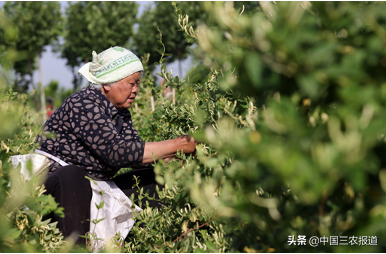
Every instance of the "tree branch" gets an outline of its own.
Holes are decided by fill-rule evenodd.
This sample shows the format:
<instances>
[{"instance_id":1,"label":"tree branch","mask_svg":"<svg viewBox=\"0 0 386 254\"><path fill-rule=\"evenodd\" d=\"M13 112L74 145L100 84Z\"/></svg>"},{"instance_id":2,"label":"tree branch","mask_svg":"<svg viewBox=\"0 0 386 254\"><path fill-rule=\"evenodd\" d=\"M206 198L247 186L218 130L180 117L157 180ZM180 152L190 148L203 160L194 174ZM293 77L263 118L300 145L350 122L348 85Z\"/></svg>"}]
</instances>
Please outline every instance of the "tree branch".
<instances>
[{"instance_id":1,"label":"tree branch","mask_svg":"<svg viewBox=\"0 0 386 254\"><path fill-rule=\"evenodd\" d=\"M173 242L162 245L157 245L154 247L161 248L159 247L169 246L167 245L171 244L175 243L178 239L181 243L182 238L186 236L187 234L204 226L209 226L209 223L210 223L219 218L221 216L217 216L217 217L211 220L210 222L207 222L195 228L193 228L183 233L177 238L173 241Z\"/></svg>"}]
</instances>

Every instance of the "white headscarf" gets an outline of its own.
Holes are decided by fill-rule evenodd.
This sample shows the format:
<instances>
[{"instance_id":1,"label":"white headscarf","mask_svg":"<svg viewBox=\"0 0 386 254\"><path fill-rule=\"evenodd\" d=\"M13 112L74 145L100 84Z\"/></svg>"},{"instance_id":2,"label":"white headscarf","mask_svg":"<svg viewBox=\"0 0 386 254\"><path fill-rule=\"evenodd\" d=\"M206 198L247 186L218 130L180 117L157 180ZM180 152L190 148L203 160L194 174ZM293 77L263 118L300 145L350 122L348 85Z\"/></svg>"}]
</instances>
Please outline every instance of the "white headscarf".
<instances>
[{"instance_id":1,"label":"white headscarf","mask_svg":"<svg viewBox=\"0 0 386 254\"><path fill-rule=\"evenodd\" d=\"M113 83L122 79L136 72L145 70L144 69L141 62L139 58L129 50L119 47L112 47L98 54L94 50L92 53L93 58L92 61L86 64L79 69L78 73L82 75L89 81L95 84L108 84Z\"/></svg>"}]
</instances>

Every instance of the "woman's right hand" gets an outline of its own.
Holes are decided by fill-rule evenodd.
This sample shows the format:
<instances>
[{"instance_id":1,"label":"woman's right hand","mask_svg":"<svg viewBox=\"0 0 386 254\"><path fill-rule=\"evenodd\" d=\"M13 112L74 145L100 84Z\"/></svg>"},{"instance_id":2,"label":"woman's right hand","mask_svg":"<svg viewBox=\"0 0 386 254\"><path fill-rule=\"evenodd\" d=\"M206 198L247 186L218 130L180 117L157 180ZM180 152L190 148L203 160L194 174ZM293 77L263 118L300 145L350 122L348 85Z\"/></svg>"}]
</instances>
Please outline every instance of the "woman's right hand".
<instances>
[{"instance_id":1,"label":"woman's right hand","mask_svg":"<svg viewBox=\"0 0 386 254\"><path fill-rule=\"evenodd\" d=\"M182 151L186 154L190 154L195 152L197 143L195 142L194 138L188 135L184 135L177 138L163 141L153 142L146 142L145 144L143 157L142 164L152 163L156 160L160 159L171 158L175 156L178 150Z\"/></svg>"},{"instance_id":2,"label":"woman's right hand","mask_svg":"<svg viewBox=\"0 0 386 254\"><path fill-rule=\"evenodd\" d=\"M177 150L182 150L185 154L189 154L194 152L196 149L197 142L195 142L194 138L188 135L183 135L181 136L176 138L179 149Z\"/></svg>"}]
</instances>

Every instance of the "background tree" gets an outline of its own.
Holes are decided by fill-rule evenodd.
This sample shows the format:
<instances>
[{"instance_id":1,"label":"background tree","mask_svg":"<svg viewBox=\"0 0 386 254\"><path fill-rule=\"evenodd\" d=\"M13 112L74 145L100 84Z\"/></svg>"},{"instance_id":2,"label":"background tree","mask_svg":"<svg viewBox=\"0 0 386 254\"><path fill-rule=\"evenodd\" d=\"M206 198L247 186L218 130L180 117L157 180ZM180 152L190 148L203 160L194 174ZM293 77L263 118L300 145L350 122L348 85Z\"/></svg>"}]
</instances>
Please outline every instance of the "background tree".
<instances>
[{"instance_id":1,"label":"background tree","mask_svg":"<svg viewBox=\"0 0 386 254\"><path fill-rule=\"evenodd\" d=\"M28 62L28 59L25 59L25 61L18 61L15 63L13 68L15 72L15 79L13 84L13 88L18 92L27 93L29 88L32 83L33 85L33 89L36 89L35 85L31 82L30 70ZM36 70L36 63L35 59L30 59L32 63L32 66L33 70ZM36 97L35 104L39 103L38 102Z\"/></svg>"},{"instance_id":2,"label":"background tree","mask_svg":"<svg viewBox=\"0 0 386 254\"><path fill-rule=\"evenodd\" d=\"M2 10L0 10L0 77L3 81L0 81L0 88L3 84L7 84L11 83L12 75L11 71L10 71L14 61L16 60L17 55L15 49L15 42L17 39L18 33L17 35L17 30L14 26L6 16Z\"/></svg>"},{"instance_id":3,"label":"background tree","mask_svg":"<svg viewBox=\"0 0 386 254\"><path fill-rule=\"evenodd\" d=\"M137 31L133 38L132 47L138 55L142 56L150 52L149 65L150 67L154 68L154 63L159 61L161 55L156 51L159 47L158 43L159 33L157 26L162 31L162 40L166 48L166 52L173 55L167 59L170 63L176 60L180 61L188 57L189 48L193 43L188 42L187 38L178 25L176 21L177 17L175 10L171 3L166 1L160 1L158 2L154 2L154 6L149 6L138 20L139 26ZM201 8L198 2L185 2L184 6L188 7L198 13ZM181 67L179 63L179 72L181 76Z\"/></svg>"},{"instance_id":4,"label":"background tree","mask_svg":"<svg viewBox=\"0 0 386 254\"><path fill-rule=\"evenodd\" d=\"M93 2L85 2L82 1L74 3L70 3L66 11L67 16L65 24L65 30L64 37L65 43L60 47L62 58L68 59L66 65L70 67L74 77L73 82L75 92L81 84L81 78L77 72L79 66L83 63L87 63L90 59L93 51L100 52L112 46L124 46L132 35L134 31L132 27L135 21L135 17L137 12L138 4L134 2L119 2L115 1Z\"/></svg>"},{"instance_id":5,"label":"background tree","mask_svg":"<svg viewBox=\"0 0 386 254\"><path fill-rule=\"evenodd\" d=\"M157 27L161 30L162 36L162 40L166 48L166 52L173 55L167 59L170 62L179 61L179 72L182 77L182 70L180 61L187 58L194 41L182 31L180 27L176 21L178 13L175 8L184 10L185 13L188 13L189 17L188 21L190 26L196 26L201 23L204 23L208 25L214 25L209 15L204 9L202 2L192 1L180 1L176 2L166 1L162 1L158 2L154 2L154 6L149 6L138 20L139 26L137 31L133 38L132 45L138 55L143 55L150 52L149 65L154 69L154 63L159 61L160 55L157 50L159 46L157 42L159 33ZM235 8L239 8L241 10L244 3L244 13L253 13L257 10L258 2L235 2Z\"/></svg>"},{"instance_id":6,"label":"background tree","mask_svg":"<svg viewBox=\"0 0 386 254\"><path fill-rule=\"evenodd\" d=\"M25 51L27 55L27 59L28 73L30 77L30 83L35 90L36 88L33 81L33 65L35 58L37 63L39 72L39 77L41 89L41 106L43 111L45 108L45 99L42 81L42 75L40 67L40 61L41 55L44 50L44 46L51 44L55 40L62 34L62 25L63 25L59 2L32 2L6 2L4 6L4 10L6 14L18 28L19 32L19 36L15 46L18 51ZM26 75L26 67L24 63L16 64L14 70L22 76ZM37 111L38 107L35 96L35 105Z\"/></svg>"},{"instance_id":7,"label":"background tree","mask_svg":"<svg viewBox=\"0 0 386 254\"><path fill-rule=\"evenodd\" d=\"M193 55L192 58L192 66L187 72L185 78L188 83L193 84L201 83L206 82L209 78L210 80L211 70L208 66L204 65L202 59L198 58L197 57Z\"/></svg>"},{"instance_id":8,"label":"background tree","mask_svg":"<svg viewBox=\"0 0 386 254\"><path fill-rule=\"evenodd\" d=\"M51 80L49 84L45 87L45 93L47 97L47 101L49 96L52 101L53 101L53 109L55 110L61 106L65 99L75 92L71 88L69 89L63 88L65 87L60 87L59 82L60 81L55 80Z\"/></svg>"}]
</instances>

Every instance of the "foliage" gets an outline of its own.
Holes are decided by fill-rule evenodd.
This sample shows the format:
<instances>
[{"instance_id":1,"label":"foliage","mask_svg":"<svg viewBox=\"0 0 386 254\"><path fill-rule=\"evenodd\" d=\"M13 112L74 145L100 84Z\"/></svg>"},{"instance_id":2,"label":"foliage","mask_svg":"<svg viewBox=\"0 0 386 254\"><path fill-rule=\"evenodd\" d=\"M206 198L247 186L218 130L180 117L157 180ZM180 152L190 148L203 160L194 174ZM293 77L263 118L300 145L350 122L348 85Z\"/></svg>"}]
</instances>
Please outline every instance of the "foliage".
<instances>
[{"instance_id":1,"label":"foliage","mask_svg":"<svg viewBox=\"0 0 386 254\"><path fill-rule=\"evenodd\" d=\"M62 212L63 208L59 208L53 197L44 195L45 190L44 186L33 185L33 188L28 189L20 188L26 184L24 177L21 176L11 183L19 187L12 189L10 199L19 200L23 200L24 206L20 207L20 205L13 208L11 212L7 214L8 219L13 222L14 229L11 230L14 239L8 240L8 244L12 246L19 242L24 242L30 245L35 246L42 251L47 252L52 252L58 250L63 244L63 238L62 234L56 227L57 222L50 223L50 219L44 221L42 216L52 211L53 211L64 216ZM27 194L26 197L22 197L20 193Z\"/></svg>"},{"instance_id":2,"label":"foliage","mask_svg":"<svg viewBox=\"0 0 386 254\"><path fill-rule=\"evenodd\" d=\"M75 3L70 3L66 11L67 16L64 37L65 43L61 46L62 57L67 59L67 64L72 70L74 77L73 82L74 86L73 90L76 91L81 83L76 67L81 65L81 63L87 63L90 59L92 51L99 53L108 48L114 46L123 46L133 34L132 27L134 23L138 5L136 2L99 1L88 2L80 1Z\"/></svg>"},{"instance_id":3,"label":"foliage","mask_svg":"<svg viewBox=\"0 0 386 254\"><path fill-rule=\"evenodd\" d=\"M208 251L213 252L223 252L229 247L229 243L223 238L222 225L216 222L215 214L206 212L198 207L194 207L188 202L189 196L185 190L175 185L170 188L166 184L166 188L159 192L160 198L165 205L161 210L156 209L146 208L137 216L137 221L126 240L125 247L125 252L173 252L177 251L191 252L195 251L202 252ZM140 192L138 203L144 197L148 197L148 194ZM173 167L179 167L178 161Z\"/></svg>"},{"instance_id":4,"label":"foliage","mask_svg":"<svg viewBox=\"0 0 386 254\"><path fill-rule=\"evenodd\" d=\"M15 50L15 41L17 40L18 32L16 28L12 23L5 15L0 9L0 61L1 65L0 70L0 88L7 84L11 83L13 78L13 74L11 70L14 62L17 59L18 55Z\"/></svg>"},{"instance_id":5,"label":"foliage","mask_svg":"<svg viewBox=\"0 0 386 254\"><path fill-rule=\"evenodd\" d=\"M19 31L17 43L17 49L22 50L27 50L35 53L42 47L53 42L62 32L60 6L58 2L6 2L4 5L4 11Z\"/></svg>"},{"instance_id":6,"label":"foliage","mask_svg":"<svg viewBox=\"0 0 386 254\"><path fill-rule=\"evenodd\" d=\"M45 87L45 91L48 101L48 99L53 100L53 106L54 110L60 107L66 98L75 92L71 89L66 89L62 87L59 87L59 83L57 80L53 80Z\"/></svg>"},{"instance_id":7,"label":"foliage","mask_svg":"<svg viewBox=\"0 0 386 254\"><path fill-rule=\"evenodd\" d=\"M10 155L23 154L27 154L31 150L33 141L39 128L36 119L36 113L31 113L28 107L25 106L27 96L14 91L7 79L0 79L0 117L1 121L0 130L0 235L0 252L53 252L59 250L64 243L63 237L56 227L56 223L52 223L48 220L43 220L44 215L51 212L55 212L60 216L63 209L58 207L52 196L42 195L45 191L44 186L40 186L38 180L34 178L30 181L26 181L18 169L14 170L10 162ZM17 53L12 46L7 46L7 44L3 44L3 50L8 53L1 59L4 61L3 69L11 69L13 62L18 58ZM14 33L15 28L11 22L0 14L0 20L3 24L2 29L3 34L7 34ZM31 170L30 162L26 167Z\"/></svg>"},{"instance_id":8,"label":"foliage","mask_svg":"<svg viewBox=\"0 0 386 254\"><path fill-rule=\"evenodd\" d=\"M228 251L232 242L224 237L224 224L215 212L200 205L192 199L189 190L193 179L210 177L213 172L203 161L213 164L213 160L207 160L217 152L203 144L197 147L197 155L195 159L182 155L167 164L161 161L156 164L155 171L159 182L165 184L165 189L159 193L160 199L166 205L160 210L147 208L137 217L137 221L126 240L125 248L127 252L224 252ZM224 98L230 95L225 92L220 92L213 79L196 87L190 86L183 80L179 80L178 77L163 76L167 81L166 85L176 87L177 91L176 105L159 95L163 91L156 90L156 110L150 113L150 96L149 89L153 86L141 87L139 94L143 93L138 101L144 104L144 107L132 113L134 126L142 126L137 128L141 137L147 141L158 141L173 138L188 133L193 133L199 128L203 128L207 125L213 123L214 113L224 114L222 101L217 102L216 98ZM146 193L140 193L139 200L135 203L140 203L143 196L149 197ZM146 76L142 82L147 82ZM187 102L188 98L192 103Z\"/></svg>"},{"instance_id":9,"label":"foliage","mask_svg":"<svg viewBox=\"0 0 386 254\"><path fill-rule=\"evenodd\" d=\"M154 43L156 38L158 38L158 28L163 32L163 42L166 48L166 51L172 55L168 59L169 63L177 60L181 61L188 56L189 48L192 44L187 41L187 37L182 33L178 31L180 29L175 21L176 21L176 15L173 6L167 1L158 1L154 2L154 6L148 6L141 16L138 20L139 25L137 31L133 37L132 47L138 55L144 55L148 53L150 54L149 61L149 67L153 70L154 66L153 64L159 61L159 55L157 47ZM184 2L184 4L194 10L197 14L200 9L198 2Z\"/></svg>"},{"instance_id":10,"label":"foliage","mask_svg":"<svg viewBox=\"0 0 386 254\"><path fill-rule=\"evenodd\" d=\"M211 70L207 66L203 65L202 61L198 60L193 60L193 67L191 67L190 71L189 69L186 75L187 82L192 84L201 83L202 83L209 79L211 75Z\"/></svg>"},{"instance_id":11,"label":"foliage","mask_svg":"<svg viewBox=\"0 0 386 254\"><path fill-rule=\"evenodd\" d=\"M16 27L18 31L18 36L15 45L16 49L19 53L24 53L24 57L15 63L14 68L20 80L16 80L16 86L19 82L26 83L25 75L30 75L30 83L34 89L36 87L32 81L32 74L36 57L44 51L44 46L50 44L62 34L63 24L59 2L42 2L19 2L15 2L6 2L3 7L6 14ZM24 85L24 89L28 88L28 85Z\"/></svg>"},{"instance_id":12,"label":"foliage","mask_svg":"<svg viewBox=\"0 0 386 254\"><path fill-rule=\"evenodd\" d=\"M260 5L258 1L235 1L233 4L235 10L243 15L251 16L255 14L257 11L261 10L260 7Z\"/></svg>"},{"instance_id":13,"label":"foliage","mask_svg":"<svg viewBox=\"0 0 386 254\"><path fill-rule=\"evenodd\" d=\"M210 71L210 75L195 82L189 82L166 72L165 52L169 52L166 35L170 32L160 26L162 37L148 33L149 45L157 45L156 39L160 38L161 75L165 80L165 85L176 88L176 104L163 97L162 89L154 86L154 81L149 72L145 72L137 99L138 109L131 109L134 124L144 141L156 141L173 138L185 134L192 134L200 142L194 155L188 156L181 154L167 163L161 160L155 164L156 180L166 187L158 193L165 206L160 209L145 208L124 243L125 252L365 252L384 252L386 246L383 241L386 209L385 133L386 127L385 116L386 82L383 74L385 66L385 32L382 26L386 20L382 2L277 2L260 2L259 6L251 4L250 12L242 12L238 6L232 7L231 3L206 2L202 4L211 21L204 23L184 23L185 8L177 9L175 22L197 43L195 54ZM0 182L0 206L3 210L7 195L10 169L6 162L10 153L17 153L28 147L28 128L32 132L20 102L12 99L15 91L8 89L1 104L0 117L4 123L0 128L3 175ZM311 236L322 237L338 236L377 237L377 245L362 246L321 244L315 248L310 246L308 240ZM30 250L37 251L32 245L17 245L7 239L13 236L16 242L33 231L12 235L16 227L7 220L0 220L0 242L2 251ZM295 242L304 235L307 240L305 245L291 244L292 235ZM147 71L152 62L148 54L143 58ZM134 201L139 205L148 194L140 191L139 199ZM151 111L149 98L155 96L155 111ZM24 217L14 214L13 221L22 222ZM23 201L15 201L13 208L18 208ZM3 215L15 211L9 208ZM37 215L43 211L36 207Z\"/></svg>"},{"instance_id":14,"label":"foliage","mask_svg":"<svg viewBox=\"0 0 386 254\"><path fill-rule=\"evenodd\" d=\"M37 116L31 114L28 108L23 106L26 102L26 95L17 95L10 87L6 94L4 88L0 91L5 95L1 98L0 109L0 117L2 124L0 130L1 147L0 148L0 184L0 214L2 222L0 236L0 248L2 252L50 252L59 250L63 245L63 237L56 227L56 223L51 223L47 220L42 219L44 215L53 211L61 215L62 213L52 196L41 195L45 192L44 186L38 186L38 179L34 179L30 181L26 181L19 171L13 169L9 159L10 155L21 154L28 154L31 150L33 141L39 129L39 127L36 120ZM29 167L31 170L31 163Z\"/></svg>"},{"instance_id":15,"label":"foliage","mask_svg":"<svg viewBox=\"0 0 386 254\"><path fill-rule=\"evenodd\" d=\"M244 15L222 3L204 3L205 8L217 25L212 27L203 24L193 30L193 34L198 40L197 54L212 71L212 80L190 86L184 81L167 74L164 67L161 74L178 92L176 106L160 97L150 126L137 122L140 134L156 129L154 140L175 137L184 133L193 133L203 144L198 147L196 157L180 158L167 164L160 162L156 165L157 180L167 184L168 197L160 195L167 207L160 211L146 210L137 218L146 224L141 227L136 225L126 246L128 251L190 251L222 251L335 252L361 251L378 252L385 249L385 244L379 240L384 237L385 212L384 133L386 127L384 117L384 31L382 27L386 17L382 11L383 3L335 2L321 3L280 2L275 5L271 3L261 4L259 11L252 15ZM312 236L378 237L377 245L368 246L320 244L317 248L309 246L308 239ZM221 236L217 242L214 237L204 245L213 249L197 247L196 242L203 243L204 235L200 235L197 225L182 214L177 215L179 208L186 208L190 217L195 214L189 207L200 210L199 215L206 217L197 224L214 223L224 226L220 229L213 226L208 229L209 234ZM306 246L290 244L289 237L294 236L295 244L299 235L308 237ZM195 237L177 237L187 231L194 232ZM221 241L228 243L221 249Z\"/></svg>"}]
</instances>

